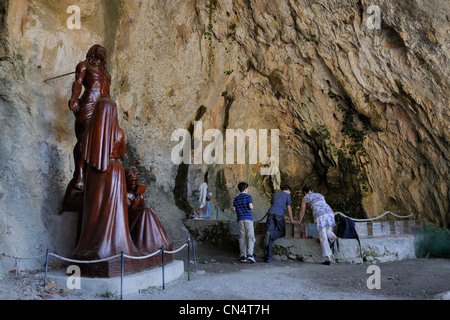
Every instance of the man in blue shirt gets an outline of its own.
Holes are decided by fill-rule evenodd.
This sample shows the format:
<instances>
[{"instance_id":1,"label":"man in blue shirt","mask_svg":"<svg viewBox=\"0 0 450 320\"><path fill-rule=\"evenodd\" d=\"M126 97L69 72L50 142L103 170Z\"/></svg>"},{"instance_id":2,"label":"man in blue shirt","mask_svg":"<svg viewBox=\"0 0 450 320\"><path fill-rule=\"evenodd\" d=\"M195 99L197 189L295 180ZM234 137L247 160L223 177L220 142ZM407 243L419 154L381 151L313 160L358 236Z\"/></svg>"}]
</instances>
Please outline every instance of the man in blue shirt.
<instances>
[{"instance_id":1,"label":"man in blue shirt","mask_svg":"<svg viewBox=\"0 0 450 320\"><path fill-rule=\"evenodd\" d=\"M251 211L253 208L253 202L252 198L248 193L248 185L246 182L242 182L237 185L240 193L233 201L233 210L237 215L240 237L239 235L240 258L240 262L245 262L249 261L253 263L256 262L253 254L255 241L253 219Z\"/></svg>"},{"instance_id":2,"label":"man in blue shirt","mask_svg":"<svg viewBox=\"0 0 450 320\"><path fill-rule=\"evenodd\" d=\"M268 211L267 226L267 230L265 239L266 253L265 262L271 262L272 258L272 250L273 242L277 239L286 236L286 226L284 217L286 210L292 223L294 223L292 212L291 203L291 195L290 197L291 190L290 186L286 185L281 187L282 191L277 193L273 195L272 199L271 206Z\"/></svg>"}]
</instances>

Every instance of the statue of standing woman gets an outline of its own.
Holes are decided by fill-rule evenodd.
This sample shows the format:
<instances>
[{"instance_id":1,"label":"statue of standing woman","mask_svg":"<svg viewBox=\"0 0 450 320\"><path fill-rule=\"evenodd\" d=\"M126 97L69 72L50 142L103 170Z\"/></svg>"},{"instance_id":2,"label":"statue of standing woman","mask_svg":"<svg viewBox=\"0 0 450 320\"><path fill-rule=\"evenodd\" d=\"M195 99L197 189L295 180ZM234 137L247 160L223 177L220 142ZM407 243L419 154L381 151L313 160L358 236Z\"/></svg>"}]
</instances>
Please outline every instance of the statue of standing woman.
<instances>
[{"instance_id":1,"label":"statue of standing woman","mask_svg":"<svg viewBox=\"0 0 450 320\"><path fill-rule=\"evenodd\" d=\"M77 142L73 151L75 166L73 177L66 190L63 205L63 211L73 211L81 213L84 187L85 165L81 150L82 138L83 134L87 128L97 102L103 98L110 98L110 94L111 76L107 70L107 58L106 49L99 45L94 45L89 50L86 56L86 60L77 65L76 70L75 81L73 82L71 99L69 101L69 107L75 116L75 131ZM85 90L80 98L83 86Z\"/></svg>"},{"instance_id":2,"label":"statue of standing woman","mask_svg":"<svg viewBox=\"0 0 450 320\"><path fill-rule=\"evenodd\" d=\"M144 255L135 246L130 235L128 219L127 188L125 171L120 161L126 150L124 134L118 123L116 103L110 99L105 98L98 101L91 119L81 142L81 155L86 164L86 175L84 183L84 203L82 212L82 226L80 238L73 255L75 259L86 260L94 260L106 258L123 252L128 255L139 256Z\"/></svg>"}]
</instances>

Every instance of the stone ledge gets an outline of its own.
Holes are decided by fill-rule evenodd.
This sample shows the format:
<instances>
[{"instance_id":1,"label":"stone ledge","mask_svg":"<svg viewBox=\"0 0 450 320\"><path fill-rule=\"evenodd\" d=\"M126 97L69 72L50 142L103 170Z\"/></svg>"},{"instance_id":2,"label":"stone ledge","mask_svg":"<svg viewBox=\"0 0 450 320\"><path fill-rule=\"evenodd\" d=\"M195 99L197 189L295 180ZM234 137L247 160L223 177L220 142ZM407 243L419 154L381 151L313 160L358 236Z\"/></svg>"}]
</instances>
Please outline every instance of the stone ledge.
<instances>
[{"instance_id":1,"label":"stone ledge","mask_svg":"<svg viewBox=\"0 0 450 320\"><path fill-rule=\"evenodd\" d=\"M361 254L357 240L351 239L339 239L339 249L335 243L335 253L332 260L337 263L372 263L394 261L416 258L415 251L415 221L403 221L394 223L389 222L363 223L356 223L357 227L369 225L368 232L360 232ZM310 262L320 262L324 261L317 235L314 231L313 224L303 224L299 226L287 223L287 236L274 242L274 258L285 260L289 259ZM186 220L185 224L196 239L206 245L219 247L227 245L238 249L238 230L236 221L222 220ZM255 256L264 257L264 239L266 223L255 222ZM300 238L301 231L306 231L307 238ZM381 231L377 233L378 226L381 226ZM374 224L377 228L372 228Z\"/></svg>"},{"instance_id":2,"label":"stone ledge","mask_svg":"<svg viewBox=\"0 0 450 320\"><path fill-rule=\"evenodd\" d=\"M416 258L414 242L415 242L415 235L397 235L393 236L367 237L360 238L361 246L361 251L357 239L340 239L334 245L334 253L332 258L335 263L371 263L397 261ZM308 262L322 262L324 260L318 239L311 239L284 238L274 241L274 254L278 255L282 260L286 258Z\"/></svg>"}]
</instances>

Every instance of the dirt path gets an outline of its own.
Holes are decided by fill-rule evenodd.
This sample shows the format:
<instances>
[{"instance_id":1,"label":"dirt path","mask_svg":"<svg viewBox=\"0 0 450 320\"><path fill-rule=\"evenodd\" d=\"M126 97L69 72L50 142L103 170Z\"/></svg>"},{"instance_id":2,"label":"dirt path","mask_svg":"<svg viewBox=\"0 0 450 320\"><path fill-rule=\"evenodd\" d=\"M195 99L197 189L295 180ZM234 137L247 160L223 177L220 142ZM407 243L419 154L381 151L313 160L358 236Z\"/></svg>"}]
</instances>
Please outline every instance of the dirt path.
<instances>
[{"instance_id":1,"label":"dirt path","mask_svg":"<svg viewBox=\"0 0 450 320\"><path fill-rule=\"evenodd\" d=\"M191 265L191 280L187 282L187 273L177 280L166 284L166 288L149 288L139 293L123 296L127 300L323 300L386 300L391 299L410 300L425 300L439 298L439 294L450 291L450 259L420 259L380 264L380 289L368 289L367 282L372 273L367 273L368 265L335 264L328 266L318 264L289 261L274 261L268 264L258 259L256 264L240 263L235 253L225 250L197 248L198 272L194 273L194 266ZM12 273L0 282L0 299L5 300L88 300L117 299L120 297L74 292L50 285L47 289L42 288L43 277L42 273L24 273L21 277L16 278ZM181 260L186 258L184 254L176 258Z\"/></svg>"}]
</instances>

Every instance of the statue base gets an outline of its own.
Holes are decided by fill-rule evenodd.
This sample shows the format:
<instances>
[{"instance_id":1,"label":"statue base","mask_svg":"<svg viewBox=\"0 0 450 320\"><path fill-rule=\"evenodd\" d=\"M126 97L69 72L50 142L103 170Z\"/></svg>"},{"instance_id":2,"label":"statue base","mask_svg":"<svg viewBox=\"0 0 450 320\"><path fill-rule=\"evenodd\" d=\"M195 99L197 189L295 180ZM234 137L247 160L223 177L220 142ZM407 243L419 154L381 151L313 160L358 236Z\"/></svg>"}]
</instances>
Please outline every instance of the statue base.
<instances>
[{"instance_id":1,"label":"statue base","mask_svg":"<svg viewBox=\"0 0 450 320\"><path fill-rule=\"evenodd\" d=\"M150 287L159 287L163 285L162 274L162 267L150 269L130 275L124 276L123 281L121 281L121 277L105 278L100 278L80 277L79 287L69 288L75 292L82 292L103 295L108 292L119 296L122 290L124 295L137 293L143 289L147 289ZM177 260L173 260L172 262L165 264L164 272L166 284L184 276L184 265L183 261ZM71 281L71 274L66 272L65 268L59 269L51 269L48 273L48 281L62 288L68 288L68 285L74 281Z\"/></svg>"},{"instance_id":2,"label":"statue base","mask_svg":"<svg viewBox=\"0 0 450 320\"><path fill-rule=\"evenodd\" d=\"M77 264L80 268L82 277L99 278L107 278L120 277L122 272L121 263L121 259L120 257L104 262L86 264ZM161 253L145 259L136 259L124 258L123 271L123 275L129 275L151 269L162 267L162 258ZM164 254L164 261L165 265L173 261L173 254Z\"/></svg>"}]
</instances>

